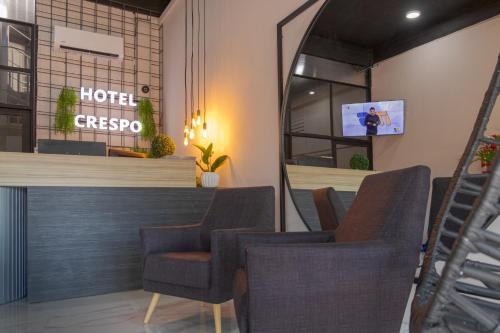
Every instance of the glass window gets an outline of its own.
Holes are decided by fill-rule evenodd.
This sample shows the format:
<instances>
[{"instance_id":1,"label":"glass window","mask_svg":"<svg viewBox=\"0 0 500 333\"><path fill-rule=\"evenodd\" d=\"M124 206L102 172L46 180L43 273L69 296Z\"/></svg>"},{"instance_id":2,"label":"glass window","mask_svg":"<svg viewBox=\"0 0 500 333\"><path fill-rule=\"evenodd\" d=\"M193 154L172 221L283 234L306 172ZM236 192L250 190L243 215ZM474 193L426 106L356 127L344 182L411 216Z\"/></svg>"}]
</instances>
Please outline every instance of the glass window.
<instances>
[{"instance_id":1,"label":"glass window","mask_svg":"<svg viewBox=\"0 0 500 333\"><path fill-rule=\"evenodd\" d=\"M343 135L342 126L342 105L345 104L362 103L367 101L367 94L366 89L346 85L338 84L333 84L333 112L334 136L340 137ZM359 137L359 139L368 139L365 137Z\"/></svg>"},{"instance_id":2,"label":"glass window","mask_svg":"<svg viewBox=\"0 0 500 333\"><path fill-rule=\"evenodd\" d=\"M29 106L31 98L30 95L30 75L26 73L13 71L0 70L0 103L10 105Z\"/></svg>"},{"instance_id":3,"label":"glass window","mask_svg":"<svg viewBox=\"0 0 500 333\"><path fill-rule=\"evenodd\" d=\"M290 97L288 105L290 116L288 127L292 133L303 133L325 135L331 136L330 103L330 84L327 82L297 77L294 77L291 84Z\"/></svg>"},{"instance_id":4,"label":"glass window","mask_svg":"<svg viewBox=\"0 0 500 333\"><path fill-rule=\"evenodd\" d=\"M292 137L292 159L291 163L299 165L317 166L326 167L334 167L334 160L332 154L332 143L330 140L304 137Z\"/></svg>"},{"instance_id":5,"label":"glass window","mask_svg":"<svg viewBox=\"0 0 500 333\"><path fill-rule=\"evenodd\" d=\"M31 44L32 37L31 32L31 28L27 26L0 21L0 65L18 68L30 69L31 65Z\"/></svg>"},{"instance_id":6,"label":"glass window","mask_svg":"<svg viewBox=\"0 0 500 333\"><path fill-rule=\"evenodd\" d=\"M26 140L23 135L25 130L29 130L29 124L27 124L26 118L20 113L3 112L0 109L0 151L17 152L25 151L26 144Z\"/></svg>"}]
</instances>

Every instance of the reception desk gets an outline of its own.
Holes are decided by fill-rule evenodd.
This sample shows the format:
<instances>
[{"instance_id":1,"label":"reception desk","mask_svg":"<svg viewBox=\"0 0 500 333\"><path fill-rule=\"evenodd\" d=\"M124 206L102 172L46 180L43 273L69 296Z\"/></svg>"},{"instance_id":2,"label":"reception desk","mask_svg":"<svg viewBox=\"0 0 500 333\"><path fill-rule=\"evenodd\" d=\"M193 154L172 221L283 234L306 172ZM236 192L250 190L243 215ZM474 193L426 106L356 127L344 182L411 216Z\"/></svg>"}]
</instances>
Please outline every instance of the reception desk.
<instances>
[{"instance_id":1,"label":"reception desk","mask_svg":"<svg viewBox=\"0 0 500 333\"><path fill-rule=\"evenodd\" d=\"M141 254L139 231L140 225L157 225L190 224L199 222L208 207L213 193L212 189L196 189L195 184L195 160L191 157L175 157L154 160L150 159L9 153L0 153L0 206L3 210L0 216L0 242L5 248L0 260L0 274L3 266L7 282L3 286L9 290L0 291L0 304L27 296L30 302L36 302L86 296L137 289L141 288Z\"/></svg>"}]
</instances>

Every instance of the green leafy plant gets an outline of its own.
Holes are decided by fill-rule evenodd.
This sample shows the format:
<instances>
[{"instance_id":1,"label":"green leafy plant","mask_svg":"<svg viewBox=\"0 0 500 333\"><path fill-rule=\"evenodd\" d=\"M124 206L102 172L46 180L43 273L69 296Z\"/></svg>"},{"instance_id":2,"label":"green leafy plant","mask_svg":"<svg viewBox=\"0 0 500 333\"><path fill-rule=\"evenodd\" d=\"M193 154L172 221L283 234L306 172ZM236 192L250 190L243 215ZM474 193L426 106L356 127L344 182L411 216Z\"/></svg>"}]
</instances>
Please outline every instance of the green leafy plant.
<instances>
[{"instance_id":1,"label":"green leafy plant","mask_svg":"<svg viewBox=\"0 0 500 333\"><path fill-rule=\"evenodd\" d=\"M479 147L478 151L476 153L476 157L474 161L480 161L483 169L483 173L491 173L491 166L497 154L500 149L500 145L493 143L482 143ZM495 141L500 141L500 135L494 134L489 137Z\"/></svg>"},{"instance_id":2,"label":"green leafy plant","mask_svg":"<svg viewBox=\"0 0 500 333\"><path fill-rule=\"evenodd\" d=\"M173 155L176 149L176 145L171 137L163 135L164 134L159 134L152 140L151 145L151 150L148 157L155 158L160 158L167 155Z\"/></svg>"},{"instance_id":3,"label":"green leafy plant","mask_svg":"<svg viewBox=\"0 0 500 333\"><path fill-rule=\"evenodd\" d=\"M213 149L213 145L211 142L206 148L200 145L192 144L201 151L201 159L198 161L196 161L197 166L204 172L214 172L226 162L229 157L226 155L222 155L218 157L212 162L213 155L214 153Z\"/></svg>"},{"instance_id":4,"label":"green leafy plant","mask_svg":"<svg viewBox=\"0 0 500 333\"><path fill-rule=\"evenodd\" d=\"M351 169L362 170L368 170L369 168L369 161L367 157L361 154L355 154L351 157L350 161L350 165Z\"/></svg>"},{"instance_id":5,"label":"green leafy plant","mask_svg":"<svg viewBox=\"0 0 500 333\"><path fill-rule=\"evenodd\" d=\"M75 109L77 102L77 96L75 91L71 88L67 87L63 87L59 95L57 102L55 120L55 128L56 132L60 132L65 134L65 138L68 133L74 132L75 127Z\"/></svg>"},{"instance_id":6,"label":"green leafy plant","mask_svg":"<svg viewBox=\"0 0 500 333\"><path fill-rule=\"evenodd\" d=\"M148 141L152 141L155 139L157 132L153 114L154 114L153 106L151 101L147 98L141 98L137 105L139 121L141 122L142 126L141 135L144 139Z\"/></svg>"}]
</instances>

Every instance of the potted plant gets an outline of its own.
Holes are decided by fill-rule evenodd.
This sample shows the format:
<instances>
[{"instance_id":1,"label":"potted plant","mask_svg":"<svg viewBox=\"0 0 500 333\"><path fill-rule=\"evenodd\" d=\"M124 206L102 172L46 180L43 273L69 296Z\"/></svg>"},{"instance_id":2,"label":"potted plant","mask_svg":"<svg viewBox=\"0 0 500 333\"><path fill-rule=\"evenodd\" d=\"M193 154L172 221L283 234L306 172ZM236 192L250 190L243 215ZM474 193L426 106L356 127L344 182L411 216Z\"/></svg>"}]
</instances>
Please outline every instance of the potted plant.
<instances>
[{"instance_id":1,"label":"potted plant","mask_svg":"<svg viewBox=\"0 0 500 333\"><path fill-rule=\"evenodd\" d=\"M220 177L215 171L225 163L228 159L228 155L222 155L218 157L212 162L214 152L212 142L206 147L199 145L195 144L193 145L201 151L201 157L200 161L196 161L197 166L202 170L201 179L201 183L202 187L209 187L209 188L218 186Z\"/></svg>"},{"instance_id":2,"label":"potted plant","mask_svg":"<svg viewBox=\"0 0 500 333\"><path fill-rule=\"evenodd\" d=\"M475 161L480 161L482 170L482 173L491 173L491 169L492 163L498 151L500 146L496 145L497 144L482 143L476 153L476 157ZM490 136L493 140L500 141L500 135L496 134Z\"/></svg>"},{"instance_id":3,"label":"potted plant","mask_svg":"<svg viewBox=\"0 0 500 333\"><path fill-rule=\"evenodd\" d=\"M362 170L368 170L369 168L369 161L367 157L361 154L355 154L351 157L350 161L350 165L351 169Z\"/></svg>"},{"instance_id":4,"label":"potted plant","mask_svg":"<svg viewBox=\"0 0 500 333\"><path fill-rule=\"evenodd\" d=\"M156 137L157 132L153 114L154 114L153 106L151 101L147 98L141 98L137 104L138 116L139 120L142 125L141 136L146 140L152 142Z\"/></svg>"},{"instance_id":5,"label":"potted plant","mask_svg":"<svg viewBox=\"0 0 500 333\"><path fill-rule=\"evenodd\" d=\"M155 136L151 143L151 149L149 155L150 158L160 158L169 155L173 155L176 149L176 145L171 137L162 134L158 134L160 135Z\"/></svg>"},{"instance_id":6,"label":"potted plant","mask_svg":"<svg viewBox=\"0 0 500 333\"><path fill-rule=\"evenodd\" d=\"M55 118L55 131L57 132L64 133L65 139L66 141L67 134L73 132L75 128L75 109L77 102L77 96L75 91L71 88L67 87L63 87L59 95L57 102Z\"/></svg>"}]
</instances>

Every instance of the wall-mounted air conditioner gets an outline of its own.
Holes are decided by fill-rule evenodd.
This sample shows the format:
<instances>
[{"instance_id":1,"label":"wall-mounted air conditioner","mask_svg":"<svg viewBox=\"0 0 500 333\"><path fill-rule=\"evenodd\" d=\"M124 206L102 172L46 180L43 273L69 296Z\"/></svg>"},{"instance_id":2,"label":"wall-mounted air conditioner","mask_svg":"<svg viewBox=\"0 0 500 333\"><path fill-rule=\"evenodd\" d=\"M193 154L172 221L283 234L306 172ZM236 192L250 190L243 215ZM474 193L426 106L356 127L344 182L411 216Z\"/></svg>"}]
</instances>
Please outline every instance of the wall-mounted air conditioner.
<instances>
[{"instance_id":1,"label":"wall-mounted air conditioner","mask_svg":"<svg viewBox=\"0 0 500 333\"><path fill-rule=\"evenodd\" d=\"M105 57L119 60L123 60L124 50L124 43L123 38L114 36L91 32L59 26L54 26L54 48L63 51L84 53L96 56Z\"/></svg>"}]
</instances>

